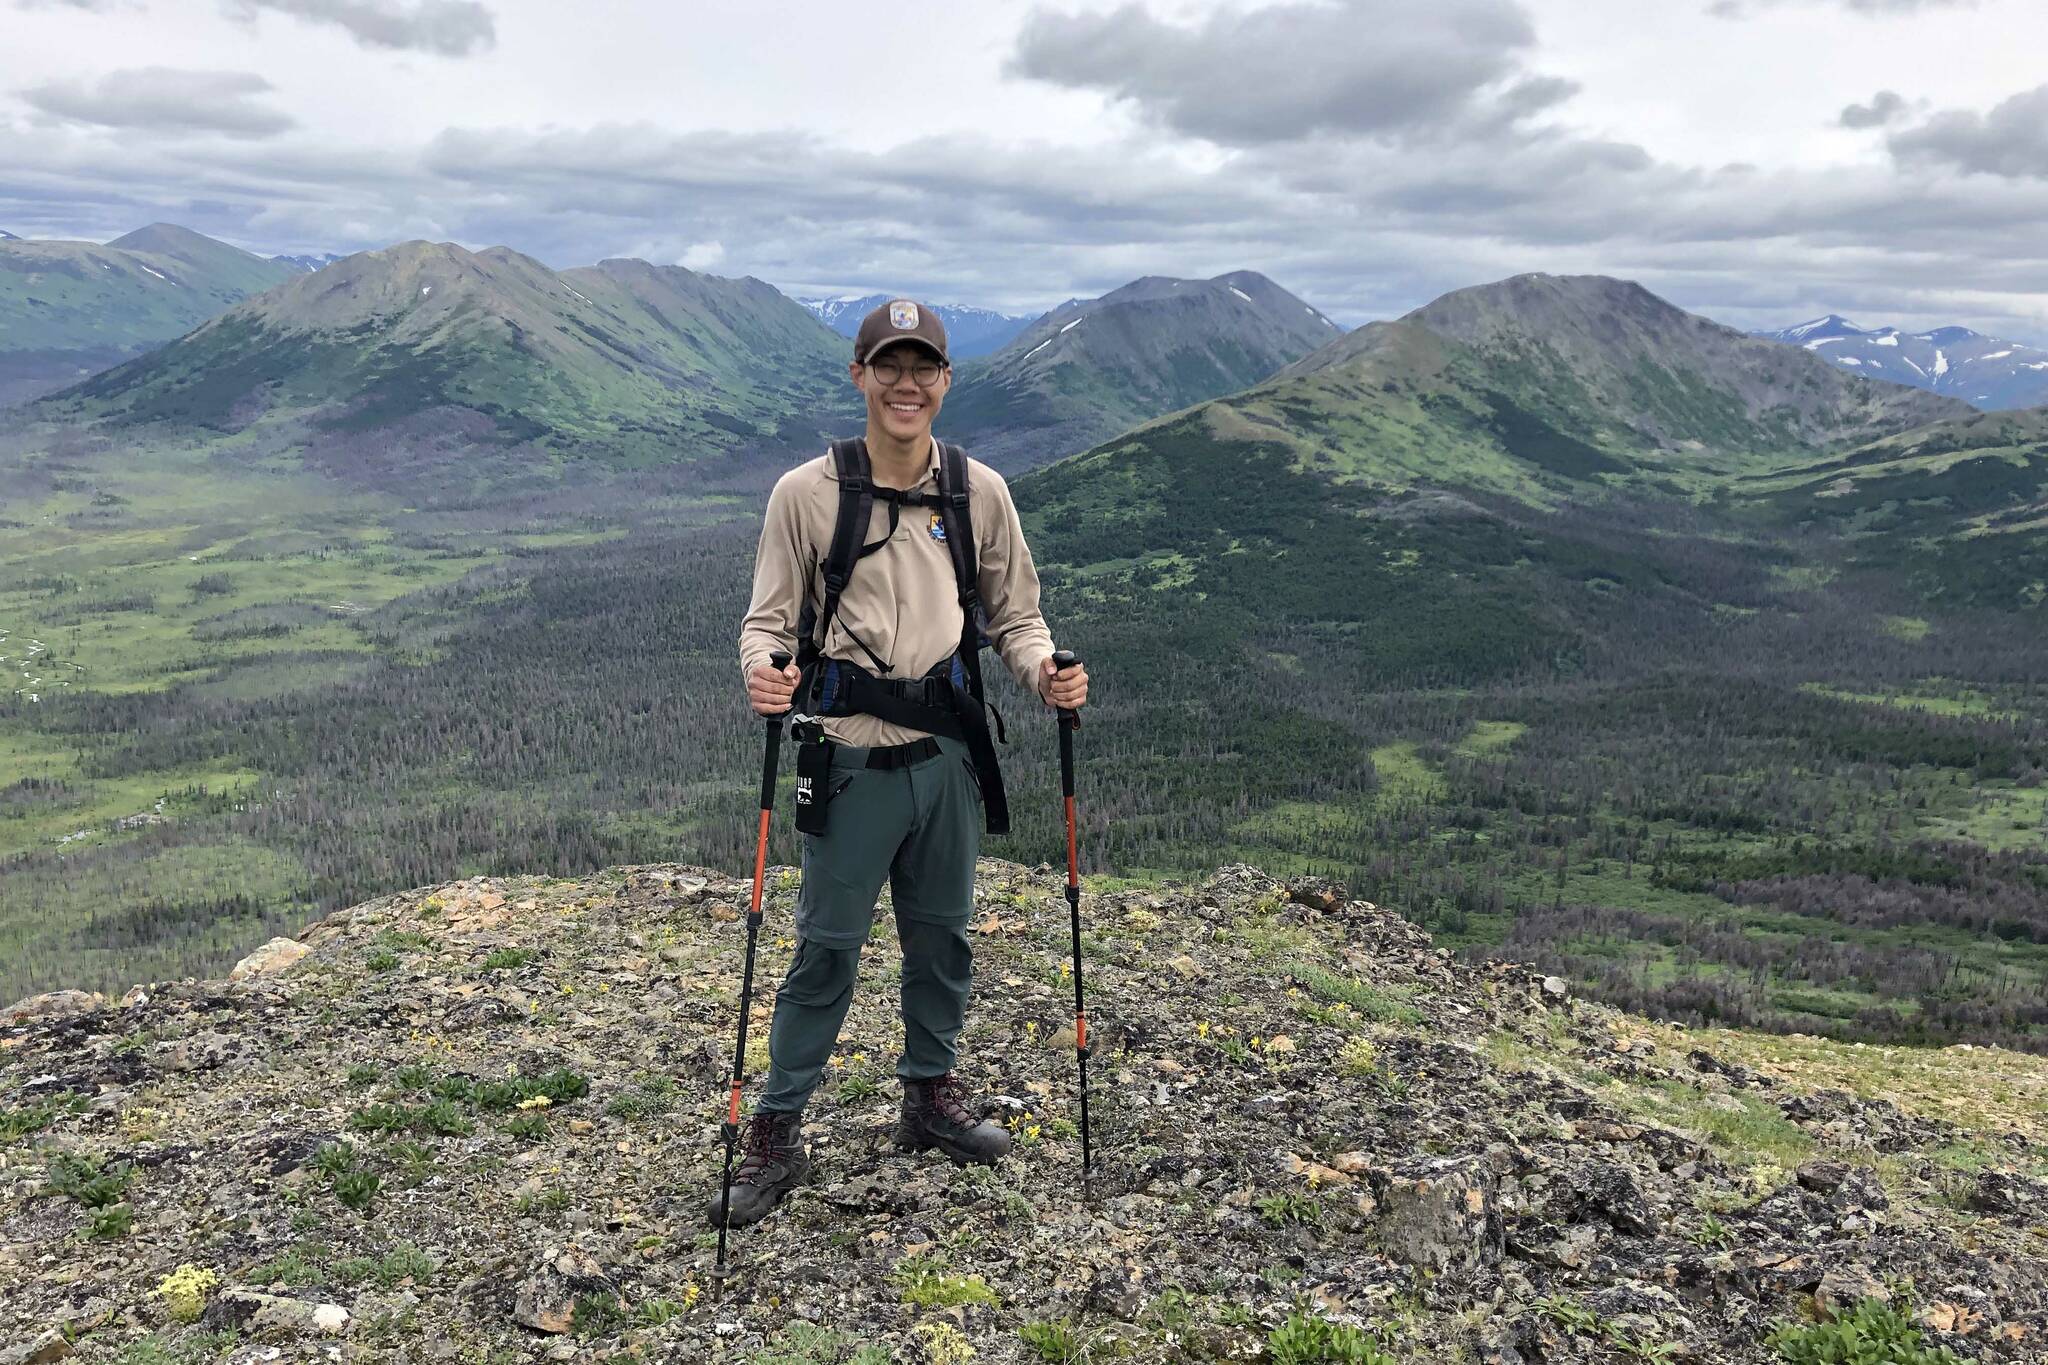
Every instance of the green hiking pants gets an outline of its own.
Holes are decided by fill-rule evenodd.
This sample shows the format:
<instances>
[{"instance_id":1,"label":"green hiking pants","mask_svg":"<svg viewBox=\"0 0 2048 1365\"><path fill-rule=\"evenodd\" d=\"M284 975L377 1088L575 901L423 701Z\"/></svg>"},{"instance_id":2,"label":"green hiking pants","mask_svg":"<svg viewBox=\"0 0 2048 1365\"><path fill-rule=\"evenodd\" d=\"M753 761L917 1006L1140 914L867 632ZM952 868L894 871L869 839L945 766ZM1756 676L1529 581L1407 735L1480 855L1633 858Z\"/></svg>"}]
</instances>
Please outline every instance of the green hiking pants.
<instances>
[{"instance_id":1,"label":"green hiking pants","mask_svg":"<svg viewBox=\"0 0 2048 1365\"><path fill-rule=\"evenodd\" d=\"M883 880L891 886L902 958L900 1001L906 1041L895 1074L922 1080L953 1071L972 978L968 928L983 815L978 785L962 742L939 737L940 753L902 768L868 769L866 748L836 745L827 782L827 832L805 836L794 957L777 993L769 1037L770 1069L756 1112L800 1110L819 1081L850 1007L862 945L867 941Z\"/></svg>"}]
</instances>

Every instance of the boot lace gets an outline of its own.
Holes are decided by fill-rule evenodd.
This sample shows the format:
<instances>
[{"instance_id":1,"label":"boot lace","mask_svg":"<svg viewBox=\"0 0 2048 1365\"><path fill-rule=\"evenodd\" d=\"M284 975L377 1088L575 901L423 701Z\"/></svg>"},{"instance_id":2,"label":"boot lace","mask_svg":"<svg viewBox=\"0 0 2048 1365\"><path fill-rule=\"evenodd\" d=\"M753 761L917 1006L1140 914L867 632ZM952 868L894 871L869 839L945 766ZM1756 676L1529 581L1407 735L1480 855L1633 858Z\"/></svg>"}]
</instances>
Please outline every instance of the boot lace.
<instances>
[{"instance_id":1,"label":"boot lace","mask_svg":"<svg viewBox=\"0 0 2048 1365\"><path fill-rule=\"evenodd\" d=\"M750 1115L743 1135L744 1155L734 1175L734 1184L752 1184L784 1154L780 1138L780 1116L772 1113Z\"/></svg>"},{"instance_id":2,"label":"boot lace","mask_svg":"<svg viewBox=\"0 0 2048 1365\"><path fill-rule=\"evenodd\" d=\"M956 1124L970 1128L980 1121L978 1117L967 1109L964 1103L967 1093L964 1084L949 1072L926 1083L927 1106L935 1113Z\"/></svg>"}]
</instances>

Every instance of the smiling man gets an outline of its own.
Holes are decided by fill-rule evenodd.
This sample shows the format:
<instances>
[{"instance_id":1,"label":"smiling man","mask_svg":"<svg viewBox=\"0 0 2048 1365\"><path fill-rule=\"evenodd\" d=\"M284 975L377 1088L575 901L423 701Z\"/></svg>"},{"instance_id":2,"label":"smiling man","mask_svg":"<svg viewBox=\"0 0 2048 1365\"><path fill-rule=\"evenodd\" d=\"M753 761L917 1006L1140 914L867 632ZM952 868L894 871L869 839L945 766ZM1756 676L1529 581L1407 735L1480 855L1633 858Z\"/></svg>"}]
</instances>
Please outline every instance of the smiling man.
<instances>
[{"instance_id":1,"label":"smiling man","mask_svg":"<svg viewBox=\"0 0 2048 1365\"><path fill-rule=\"evenodd\" d=\"M889 881L902 956L901 1005L906 1042L895 1068L905 1090L895 1141L907 1151L937 1147L957 1162L992 1163L1010 1149L1009 1134L971 1111L953 1069L971 987L969 924L980 833L1007 830L1007 807L981 702L979 644L991 642L1017 682L1049 706L1078 709L1088 698L1083 667L1054 668L1052 638L1040 613L1038 578L1005 482L997 473L931 434L952 378L944 327L934 312L906 298L873 309L858 330L848 376L866 400L866 433L783 475L769 498L739 650L750 703L764 717L796 710L798 827L805 831L795 954L776 998L769 1039L770 1071L745 1133L745 1156L733 1179L730 1224L754 1223L809 1172L800 1118L844 1023L881 885ZM797 661L779 670L769 660L779 650ZM725 1211L715 1194L708 1214L715 1225Z\"/></svg>"}]
</instances>

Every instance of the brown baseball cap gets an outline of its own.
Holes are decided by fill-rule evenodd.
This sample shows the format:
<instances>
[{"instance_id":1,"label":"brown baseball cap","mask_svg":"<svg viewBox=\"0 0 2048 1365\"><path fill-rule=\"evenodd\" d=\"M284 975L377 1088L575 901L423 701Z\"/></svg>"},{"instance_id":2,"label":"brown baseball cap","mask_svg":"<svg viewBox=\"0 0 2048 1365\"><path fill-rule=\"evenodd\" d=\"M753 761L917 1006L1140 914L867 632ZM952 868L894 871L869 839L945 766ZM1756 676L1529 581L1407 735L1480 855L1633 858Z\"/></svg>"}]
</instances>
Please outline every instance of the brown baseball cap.
<instances>
[{"instance_id":1,"label":"brown baseball cap","mask_svg":"<svg viewBox=\"0 0 2048 1365\"><path fill-rule=\"evenodd\" d=\"M932 350L942 362L949 363L945 327L935 311L912 300L899 298L890 300L869 312L863 320L854 339L854 361L864 365L872 353L885 344L906 340L920 343Z\"/></svg>"}]
</instances>

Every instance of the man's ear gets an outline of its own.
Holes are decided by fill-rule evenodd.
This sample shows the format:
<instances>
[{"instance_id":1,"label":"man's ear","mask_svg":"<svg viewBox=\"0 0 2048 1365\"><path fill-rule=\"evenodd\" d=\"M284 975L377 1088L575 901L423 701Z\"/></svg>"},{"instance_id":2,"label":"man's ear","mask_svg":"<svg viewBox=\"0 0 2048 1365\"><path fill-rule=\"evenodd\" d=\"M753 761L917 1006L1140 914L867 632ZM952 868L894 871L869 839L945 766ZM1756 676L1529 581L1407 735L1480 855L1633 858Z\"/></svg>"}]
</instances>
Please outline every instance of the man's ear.
<instances>
[{"instance_id":1,"label":"man's ear","mask_svg":"<svg viewBox=\"0 0 2048 1365\"><path fill-rule=\"evenodd\" d=\"M857 389L861 387L861 381L863 366L858 362L849 362L848 367L849 380Z\"/></svg>"}]
</instances>

